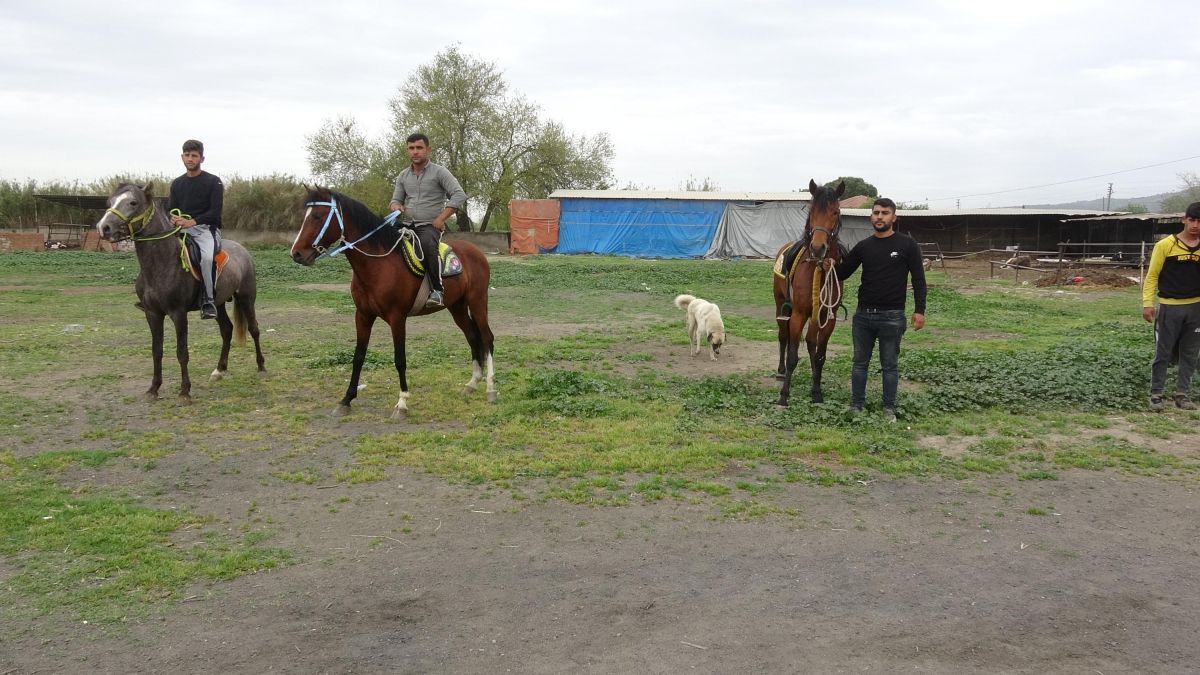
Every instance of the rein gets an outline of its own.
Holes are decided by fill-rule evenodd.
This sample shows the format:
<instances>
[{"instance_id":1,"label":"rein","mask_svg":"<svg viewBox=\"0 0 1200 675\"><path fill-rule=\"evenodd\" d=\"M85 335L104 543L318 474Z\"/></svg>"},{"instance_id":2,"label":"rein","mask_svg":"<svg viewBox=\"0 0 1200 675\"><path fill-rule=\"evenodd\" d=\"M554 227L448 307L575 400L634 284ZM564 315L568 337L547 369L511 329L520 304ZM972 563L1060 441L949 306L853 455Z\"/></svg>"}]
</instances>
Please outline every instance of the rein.
<instances>
[{"instance_id":1,"label":"rein","mask_svg":"<svg viewBox=\"0 0 1200 675\"><path fill-rule=\"evenodd\" d=\"M113 208L108 208L105 212L115 216L123 222L127 227L129 231L129 239L135 242L142 241L153 241L167 238L180 232L182 228L177 227L163 234L159 235L144 237L139 237L135 225L141 223L143 231L155 213L155 207L152 202L146 210L134 216L126 216Z\"/></svg>"},{"instance_id":2,"label":"rein","mask_svg":"<svg viewBox=\"0 0 1200 675\"><path fill-rule=\"evenodd\" d=\"M335 198L331 196L329 201L311 201L305 203L305 207L326 206L330 209L321 229L313 240L313 247L319 254L314 261L327 256L332 258L348 250L353 250L363 255L371 257L385 257L391 254L405 238L402 233L395 244L386 252L382 254L370 254L354 246L364 241L385 227L393 225L400 212L394 211L387 216L381 224L363 236L351 242L346 240L344 222L340 208L337 204ZM319 242L323 239L336 213L339 238L331 244L332 249L321 246Z\"/></svg>"}]
</instances>

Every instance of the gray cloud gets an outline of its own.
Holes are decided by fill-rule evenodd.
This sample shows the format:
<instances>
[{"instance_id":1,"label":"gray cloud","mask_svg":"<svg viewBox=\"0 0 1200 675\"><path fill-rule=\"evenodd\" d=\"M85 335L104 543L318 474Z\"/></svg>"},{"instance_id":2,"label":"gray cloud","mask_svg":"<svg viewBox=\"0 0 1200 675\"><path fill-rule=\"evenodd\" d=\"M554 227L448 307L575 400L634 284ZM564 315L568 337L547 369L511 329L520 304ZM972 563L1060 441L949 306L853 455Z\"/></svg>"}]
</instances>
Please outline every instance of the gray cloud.
<instances>
[{"instance_id":1,"label":"gray cloud","mask_svg":"<svg viewBox=\"0 0 1200 675\"><path fill-rule=\"evenodd\" d=\"M839 175L861 175L900 200L951 197L1054 182L1200 154L1199 96L1200 46L1192 34L1200 12L1182 1L1123 4L1112 2L864 2L832 6L787 2L487 2L471 0L416 17L402 4L363 1L171 4L132 2L115 7L81 0L15 1L0 9L0 178L87 179L118 173L175 173L180 140L203 137L213 172L245 175L278 172L307 175L304 140L328 118L352 114L369 129L382 130L387 122L386 101L413 70L450 44L501 66L510 84L574 133L609 133L615 142L618 179L670 190L689 176L710 177L726 189L789 190ZM1180 171L1200 171L1198 160L1049 188L962 199L963 206L1014 204L1098 197L1111 179L1119 197L1173 189Z\"/></svg>"}]
</instances>

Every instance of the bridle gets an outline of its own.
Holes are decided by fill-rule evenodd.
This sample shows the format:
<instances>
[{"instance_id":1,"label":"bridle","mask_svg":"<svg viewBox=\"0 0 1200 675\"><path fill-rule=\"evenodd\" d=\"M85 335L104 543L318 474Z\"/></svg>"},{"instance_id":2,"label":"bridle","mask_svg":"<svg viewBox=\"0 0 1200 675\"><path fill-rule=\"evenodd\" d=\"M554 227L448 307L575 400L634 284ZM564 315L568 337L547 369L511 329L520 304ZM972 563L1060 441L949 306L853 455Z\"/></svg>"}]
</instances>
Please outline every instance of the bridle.
<instances>
[{"instance_id":1,"label":"bridle","mask_svg":"<svg viewBox=\"0 0 1200 675\"><path fill-rule=\"evenodd\" d=\"M811 212L809 215L809 222L806 223L806 228L809 233L808 241L809 245L806 246L805 261L817 263L822 262L828 254L832 247L837 245L837 238L842 223L840 210L839 209L836 222L832 228L815 226L811 224ZM811 233L824 232L827 237L827 243L825 252L820 258L812 256Z\"/></svg>"},{"instance_id":2,"label":"bridle","mask_svg":"<svg viewBox=\"0 0 1200 675\"><path fill-rule=\"evenodd\" d=\"M327 256L332 258L348 250L353 250L372 257L383 257L390 254L405 237L400 236L390 250L383 254L370 254L354 247L359 243L366 240L385 227L394 223L399 214L398 210L389 214L380 225L363 236L351 242L346 240L346 232L341 208L337 203L336 197L331 194L328 201L309 201L305 203L306 207L324 206L329 207L329 211L320 230L313 240L312 248L317 251L318 255L313 262ZM320 243L333 222L335 214L339 237L328 247L322 246Z\"/></svg>"},{"instance_id":3,"label":"bridle","mask_svg":"<svg viewBox=\"0 0 1200 675\"><path fill-rule=\"evenodd\" d=\"M136 225L141 224L143 232L155 213L155 207L152 201L146 209L136 215L126 216L111 206L105 213L114 215L127 227L129 234L129 239L135 242L161 240L176 234L182 229L178 227L159 235L144 237L139 237Z\"/></svg>"}]
</instances>

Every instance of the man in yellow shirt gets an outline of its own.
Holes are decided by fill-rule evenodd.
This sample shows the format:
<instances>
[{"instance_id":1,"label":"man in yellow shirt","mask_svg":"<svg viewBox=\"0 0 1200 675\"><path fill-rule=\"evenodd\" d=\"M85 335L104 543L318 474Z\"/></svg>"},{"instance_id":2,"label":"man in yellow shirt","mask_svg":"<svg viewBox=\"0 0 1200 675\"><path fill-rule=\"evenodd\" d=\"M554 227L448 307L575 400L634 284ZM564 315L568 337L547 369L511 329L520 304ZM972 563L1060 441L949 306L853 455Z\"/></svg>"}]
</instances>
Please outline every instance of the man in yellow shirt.
<instances>
[{"instance_id":1,"label":"man in yellow shirt","mask_svg":"<svg viewBox=\"0 0 1200 675\"><path fill-rule=\"evenodd\" d=\"M1178 354L1178 367L1175 406L1188 411L1198 408L1189 396L1190 384L1200 351L1200 201L1187 206L1181 233L1162 239L1155 245L1143 285L1143 318L1154 323L1156 349L1153 363L1149 407L1151 411L1161 411L1164 407L1163 397L1169 364L1174 354Z\"/></svg>"}]
</instances>

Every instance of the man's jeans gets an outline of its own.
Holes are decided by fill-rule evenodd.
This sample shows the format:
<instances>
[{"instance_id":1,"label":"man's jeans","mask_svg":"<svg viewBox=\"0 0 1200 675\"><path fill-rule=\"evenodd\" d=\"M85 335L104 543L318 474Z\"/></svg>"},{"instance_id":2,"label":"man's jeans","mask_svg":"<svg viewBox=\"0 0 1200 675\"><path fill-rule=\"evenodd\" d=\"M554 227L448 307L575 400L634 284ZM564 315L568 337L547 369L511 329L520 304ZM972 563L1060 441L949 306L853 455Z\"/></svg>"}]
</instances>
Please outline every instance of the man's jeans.
<instances>
[{"instance_id":1,"label":"man's jeans","mask_svg":"<svg viewBox=\"0 0 1200 675\"><path fill-rule=\"evenodd\" d=\"M427 278L430 284L431 290L442 291L443 287L440 272L440 266L438 258L438 247L442 233L437 230L432 224L422 223L415 223L413 229L419 244L418 248L421 255Z\"/></svg>"},{"instance_id":2,"label":"man's jeans","mask_svg":"<svg viewBox=\"0 0 1200 675\"><path fill-rule=\"evenodd\" d=\"M864 406L868 371L874 345L878 340L883 381L883 408L895 409L899 379L898 362L901 338L906 331L905 310L876 310L859 308L853 318L852 335L854 349L852 372L852 406L858 408Z\"/></svg>"},{"instance_id":3,"label":"man's jeans","mask_svg":"<svg viewBox=\"0 0 1200 675\"><path fill-rule=\"evenodd\" d=\"M198 244L201 255L201 274L205 288L205 300L213 300L214 287L213 268L215 240L208 224L198 224L184 231Z\"/></svg>"},{"instance_id":4,"label":"man's jeans","mask_svg":"<svg viewBox=\"0 0 1200 675\"><path fill-rule=\"evenodd\" d=\"M1155 325L1155 337L1156 345L1155 356L1152 366L1151 393L1156 394L1164 393L1170 361L1177 350L1178 365L1176 393L1189 393L1192 376L1197 364L1198 352L1200 348L1200 303L1183 305L1159 304Z\"/></svg>"}]
</instances>

